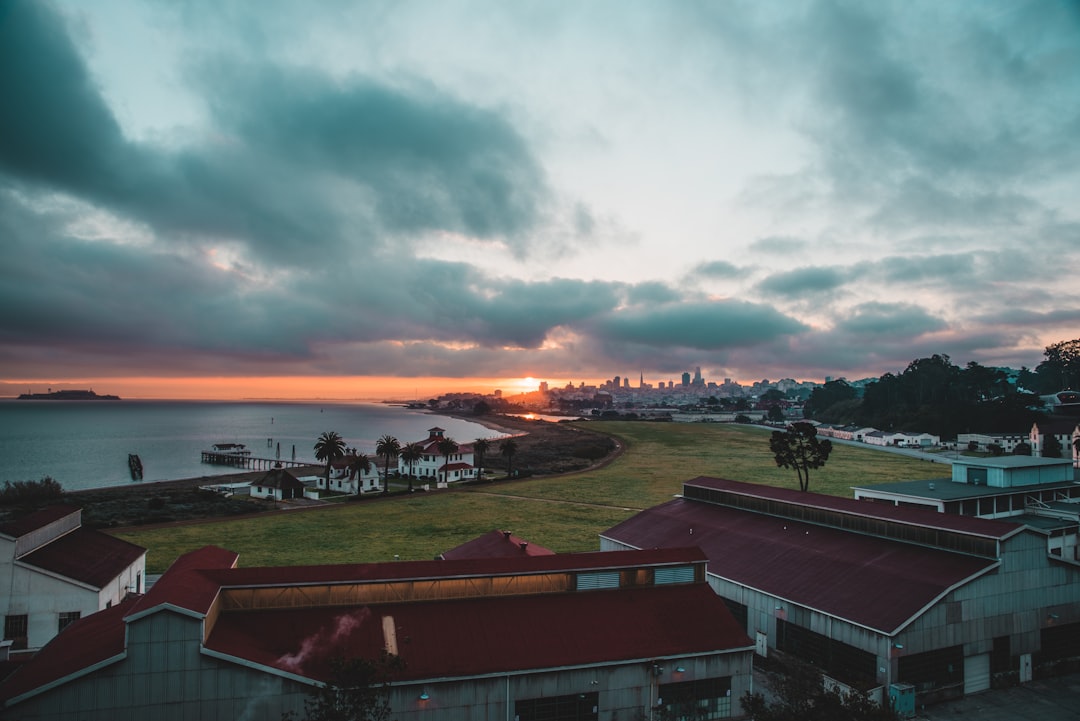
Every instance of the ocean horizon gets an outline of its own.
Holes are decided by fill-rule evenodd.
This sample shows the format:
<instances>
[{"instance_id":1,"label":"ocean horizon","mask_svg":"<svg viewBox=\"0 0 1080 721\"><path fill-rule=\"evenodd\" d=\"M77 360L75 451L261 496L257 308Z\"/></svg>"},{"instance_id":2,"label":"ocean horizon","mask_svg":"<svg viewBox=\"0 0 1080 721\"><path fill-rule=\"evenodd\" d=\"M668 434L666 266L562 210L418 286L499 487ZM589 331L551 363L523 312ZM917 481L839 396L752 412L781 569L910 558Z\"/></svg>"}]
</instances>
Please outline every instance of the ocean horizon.
<instances>
[{"instance_id":1,"label":"ocean horizon","mask_svg":"<svg viewBox=\"0 0 1080 721\"><path fill-rule=\"evenodd\" d=\"M216 443L242 443L257 457L294 460L315 462L313 445L322 431L337 431L349 446L374 457L376 439L389 433L403 444L425 438L430 427L442 427L448 436L462 443L502 435L478 423L422 410L369 401L297 401L277 400L219 401L155 400L73 401L0 399L0 483L53 478L69 491L237 473L243 469L201 463L201 452ZM128 454L138 454L144 469L143 480L132 480L128 464Z\"/></svg>"}]
</instances>

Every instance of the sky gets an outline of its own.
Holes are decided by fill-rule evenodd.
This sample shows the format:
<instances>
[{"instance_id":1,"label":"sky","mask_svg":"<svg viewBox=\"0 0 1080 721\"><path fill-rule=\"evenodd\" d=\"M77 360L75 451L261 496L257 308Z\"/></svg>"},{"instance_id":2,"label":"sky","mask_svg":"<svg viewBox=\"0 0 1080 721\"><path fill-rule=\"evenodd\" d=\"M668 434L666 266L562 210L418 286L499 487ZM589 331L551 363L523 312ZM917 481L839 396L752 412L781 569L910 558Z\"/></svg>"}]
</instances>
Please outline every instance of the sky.
<instances>
[{"instance_id":1,"label":"sky","mask_svg":"<svg viewBox=\"0 0 1080 721\"><path fill-rule=\"evenodd\" d=\"M1080 337L1080 3L1055 0L844 2L839 0L500 2L428 1L0 0L0 396L69 386L143 397L422 397L440 390L521 390L622 376L666 383L699 366L706 380L864 378L902 371L913 359L947 353L954 363L1034 368L1049 343Z\"/></svg>"}]
</instances>

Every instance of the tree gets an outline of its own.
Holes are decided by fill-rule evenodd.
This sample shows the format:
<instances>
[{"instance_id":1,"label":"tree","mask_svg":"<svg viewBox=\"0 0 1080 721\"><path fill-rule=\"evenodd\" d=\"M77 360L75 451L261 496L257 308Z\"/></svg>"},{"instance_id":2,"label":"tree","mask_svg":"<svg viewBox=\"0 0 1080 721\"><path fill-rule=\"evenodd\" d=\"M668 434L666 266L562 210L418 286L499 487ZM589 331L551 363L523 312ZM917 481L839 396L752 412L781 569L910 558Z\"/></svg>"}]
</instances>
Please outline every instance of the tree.
<instances>
[{"instance_id":1,"label":"tree","mask_svg":"<svg viewBox=\"0 0 1080 721\"><path fill-rule=\"evenodd\" d=\"M769 407L767 414L768 421L781 422L784 420L784 413L782 408L778 405L774 405Z\"/></svg>"},{"instance_id":2,"label":"tree","mask_svg":"<svg viewBox=\"0 0 1080 721\"><path fill-rule=\"evenodd\" d=\"M1014 446L1012 453L1013 455L1022 456L1032 456L1032 447L1027 441L1021 441Z\"/></svg>"},{"instance_id":3,"label":"tree","mask_svg":"<svg viewBox=\"0 0 1080 721\"><path fill-rule=\"evenodd\" d=\"M330 660L330 678L326 684L313 689L304 703L305 714L301 721L387 721L391 716L388 679L391 673L404 667L400 658L384 652L383 657L375 662L360 658L345 659L339 658ZM290 712L282 716L282 721L294 721L294 715Z\"/></svg>"},{"instance_id":4,"label":"tree","mask_svg":"<svg viewBox=\"0 0 1080 721\"><path fill-rule=\"evenodd\" d=\"M371 461L367 454L355 454L350 464L350 472L358 475L357 495L361 495L363 483L363 475L371 471Z\"/></svg>"},{"instance_id":5,"label":"tree","mask_svg":"<svg viewBox=\"0 0 1080 721\"><path fill-rule=\"evenodd\" d=\"M809 471L823 466L831 453L832 445L830 439L818 440L816 428L812 424L805 422L797 422L789 425L785 431L773 431L769 443L777 466L795 470L798 476L800 491L807 491L809 483Z\"/></svg>"},{"instance_id":6,"label":"tree","mask_svg":"<svg viewBox=\"0 0 1080 721\"><path fill-rule=\"evenodd\" d=\"M403 447L400 452L400 457L408 466L408 492L413 493L413 481L414 477L413 470L414 463L421 459L423 455L423 449L421 445L415 442L410 442Z\"/></svg>"},{"instance_id":7,"label":"tree","mask_svg":"<svg viewBox=\"0 0 1080 721\"><path fill-rule=\"evenodd\" d=\"M1045 458L1061 458L1063 448L1057 436L1052 433L1048 433L1044 438L1041 450L1041 456Z\"/></svg>"},{"instance_id":8,"label":"tree","mask_svg":"<svg viewBox=\"0 0 1080 721\"><path fill-rule=\"evenodd\" d=\"M389 467L392 459L397 459L401 451L401 446L399 441L394 437L387 434L378 439L376 446L376 455L385 459L384 485L383 494L388 493L389 487Z\"/></svg>"},{"instance_id":9,"label":"tree","mask_svg":"<svg viewBox=\"0 0 1080 721\"><path fill-rule=\"evenodd\" d=\"M314 446L315 458L320 461L325 461L326 465L325 474L327 491L331 490L329 482L332 463L344 457L346 445L341 436L336 431L328 431L320 434Z\"/></svg>"},{"instance_id":10,"label":"tree","mask_svg":"<svg viewBox=\"0 0 1080 721\"><path fill-rule=\"evenodd\" d=\"M444 437L437 442L437 448L444 458L443 471L443 482L448 484L448 468L450 456L456 453L459 448L459 444L450 437Z\"/></svg>"},{"instance_id":11,"label":"tree","mask_svg":"<svg viewBox=\"0 0 1080 721\"><path fill-rule=\"evenodd\" d=\"M860 692L843 693L833 690L826 690L822 683L821 674L811 671L799 671L793 676L785 676L775 684L775 699L768 702L762 693L745 693L740 700L744 710L748 716L756 721L901 721L898 712L890 705L879 705Z\"/></svg>"},{"instance_id":12,"label":"tree","mask_svg":"<svg viewBox=\"0 0 1080 721\"><path fill-rule=\"evenodd\" d=\"M503 439L499 444L499 450L500 454L507 459L507 476L509 477L512 473L512 463L513 457L518 450L516 441L512 437Z\"/></svg>"},{"instance_id":13,"label":"tree","mask_svg":"<svg viewBox=\"0 0 1080 721\"><path fill-rule=\"evenodd\" d=\"M1045 361L1036 369L1037 373L1045 366L1057 375L1057 380L1060 385L1056 390L1080 388L1080 338L1075 340L1063 341L1050 345L1044 349Z\"/></svg>"},{"instance_id":14,"label":"tree","mask_svg":"<svg viewBox=\"0 0 1080 721\"><path fill-rule=\"evenodd\" d=\"M484 438L478 438L474 440L473 445L476 469L476 476L478 480L482 477L484 459L491 442Z\"/></svg>"}]
</instances>

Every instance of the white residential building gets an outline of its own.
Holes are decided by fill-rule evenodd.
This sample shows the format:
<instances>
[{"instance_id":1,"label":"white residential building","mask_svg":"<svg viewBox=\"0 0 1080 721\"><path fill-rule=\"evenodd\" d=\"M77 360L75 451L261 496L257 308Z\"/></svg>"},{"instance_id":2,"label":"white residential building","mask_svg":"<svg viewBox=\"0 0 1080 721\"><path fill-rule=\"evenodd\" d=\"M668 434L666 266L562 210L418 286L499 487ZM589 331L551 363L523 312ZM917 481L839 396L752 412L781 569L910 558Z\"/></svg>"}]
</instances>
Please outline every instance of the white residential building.
<instances>
[{"instance_id":1,"label":"white residential building","mask_svg":"<svg viewBox=\"0 0 1080 721\"><path fill-rule=\"evenodd\" d=\"M82 527L80 508L58 504L0 526L0 607L4 616L4 641L11 641L12 652L37 650L45 645L71 622L119 603L130 593L143 593L144 587L146 549L97 531Z\"/></svg>"}]
</instances>

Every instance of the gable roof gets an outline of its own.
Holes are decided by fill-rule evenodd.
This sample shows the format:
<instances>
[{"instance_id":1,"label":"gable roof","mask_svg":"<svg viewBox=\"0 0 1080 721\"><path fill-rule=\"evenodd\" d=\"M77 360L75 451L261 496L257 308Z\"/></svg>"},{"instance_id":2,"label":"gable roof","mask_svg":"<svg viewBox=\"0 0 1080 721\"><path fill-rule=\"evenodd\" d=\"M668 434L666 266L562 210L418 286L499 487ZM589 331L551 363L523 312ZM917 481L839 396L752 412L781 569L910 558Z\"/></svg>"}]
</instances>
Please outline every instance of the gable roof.
<instances>
[{"instance_id":1,"label":"gable roof","mask_svg":"<svg viewBox=\"0 0 1080 721\"><path fill-rule=\"evenodd\" d=\"M709 556L708 573L764 593L887 634L898 632L906 622L953 587L996 568L997 560L921 547L747 511L680 498L647 510L600 534L604 537L639 548L668 547L694 542Z\"/></svg>"},{"instance_id":2,"label":"gable roof","mask_svg":"<svg viewBox=\"0 0 1080 721\"><path fill-rule=\"evenodd\" d=\"M328 680L329 660L347 654L377 658L383 649L395 648L407 663L397 680L453 677L640 660L705 653L748 652L753 644L706 582L693 582L594 590L527 590L516 595L483 595L448 599L433 595L403 602L397 595L384 602L335 606L312 600L306 606L259 610L217 609L203 652L220 659L317 680ZM581 571L634 569L704 564L705 556L698 547L475 560L398 562L378 564L236 569L237 554L217 547L207 547L178 558L144 597L130 597L121 605L81 620L59 635L9 683L0 686L0 697L10 699L41 691L124 658L125 625L163 608L206 619L215 598L227 588L288 587L369 581L444 579Z\"/></svg>"},{"instance_id":3,"label":"gable roof","mask_svg":"<svg viewBox=\"0 0 1080 721\"><path fill-rule=\"evenodd\" d=\"M213 652L309 678L328 678L329 660L349 653L375 659L392 642L406 666L394 675L395 681L458 677L659 658L678 655L748 649L753 644L707 584L521 596L490 597L335 608L223 612L205 644Z\"/></svg>"},{"instance_id":4,"label":"gable roof","mask_svg":"<svg viewBox=\"0 0 1080 721\"><path fill-rule=\"evenodd\" d=\"M0 525L0 534L14 538L18 538L43 528L57 521L73 514L81 514L81 507L64 504L50 506L17 519L6 522Z\"/></svg>"},{"instance_id":5,"label":"gable roof","mask_svg":"<svg viewBox=\"0 0 1080 721\"><path fill-rule=\"evenodd\" d=\"M444 560L474 559L483 558L552 555L553 551L538 545L532 544L508 531L493 530L472 540L460 545L441 554L438 558Z\"/></svg>"},{"instance_id":6,"label":"gable roof","mask_svg":"<svg viewBox=\"0 0 1080 721\"><path fill-rule=\"evenodd\" d=\"M304 484L298 479L287 469L283 468L273 468L266 473L262 478L251 485L273 488L290 489L305 488Z\"/></svg>"},{"instance_id":7,"label":"gable roof","mask_svg":"<svg viewBox=\"0 0 1080 721\"><path fill-rule=\"evenodd\" d=\"M686 496L644 511L604 532L600 536L635 548L671 548L695 542L709 556L709 574L886 634L895 633L947 592L998 567L997 553L977 554L920 545L902 539L851 530L862 525L930 530L930 536L948 537L962 546L997 548L996 542L1026 531L1021 524L904 508L700 476L684 485Z\"/></svg>"},{"instance_id":8,"label":"gable roof","mask_svg":"<svg viewBox=\"0 0 1080 721\"><path fill-rule=\"evenodd\" d=\"M86 584L98 589L104 588L120 574L146 554L146 549L118 538L91 529L79 528L58 538L22 557L21 562L37 567Z\"/></svg>"}]
</instances>

